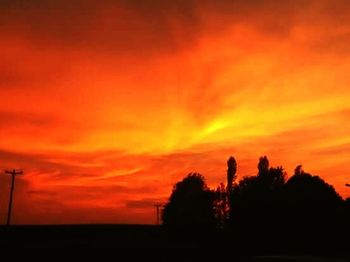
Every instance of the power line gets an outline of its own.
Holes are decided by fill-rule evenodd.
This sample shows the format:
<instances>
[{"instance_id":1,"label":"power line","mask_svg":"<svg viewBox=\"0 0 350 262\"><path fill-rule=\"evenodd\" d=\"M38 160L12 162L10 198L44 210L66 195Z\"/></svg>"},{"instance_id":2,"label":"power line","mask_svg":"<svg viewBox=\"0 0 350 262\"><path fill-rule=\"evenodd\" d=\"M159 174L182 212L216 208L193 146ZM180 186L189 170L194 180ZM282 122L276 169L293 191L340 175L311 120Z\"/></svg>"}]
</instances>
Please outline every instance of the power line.
<instances>
[{"instance_id":1,"label":"power line","mask_svg":"<svg viewBox=\"0 0 350 262\"><path fill-rule=\"evenodd\" d=\"M10 225L10 223L12 208L13 196L14 188L15 176L23 174L23 171L19 170L16 170L14 169L10 171L9 170L5 170L5 174L10 174L12 177L11 182L11 186L9 202L8 210L7 225Z\"/></svg>"}]
</instances>

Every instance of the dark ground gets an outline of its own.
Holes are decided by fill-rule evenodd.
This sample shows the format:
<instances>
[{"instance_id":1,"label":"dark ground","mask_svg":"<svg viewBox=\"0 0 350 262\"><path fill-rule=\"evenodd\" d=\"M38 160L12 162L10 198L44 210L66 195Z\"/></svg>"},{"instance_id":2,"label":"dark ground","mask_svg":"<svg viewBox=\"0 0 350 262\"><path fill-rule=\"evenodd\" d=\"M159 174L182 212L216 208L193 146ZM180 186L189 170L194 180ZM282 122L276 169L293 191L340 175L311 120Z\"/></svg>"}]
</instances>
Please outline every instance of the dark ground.
<instances>
[{"instance_id":1,"label":"dark ground","mask_svg":"<svg viewBox=\"0 0 350 262\"><path fill-rule=\"evenodd\" d=\"M75 256L81 259L91 258L96 255L101 262L105 256L106 260L125 261L135 260L140 261L274 261L350 261L350 242L348 237L340 236L336 239L337 231L332 237L319 235L315 232L306 232L302 235L278 237L259 232L255 234L239 232L232 234L226 234L218 232L207 232L169 231L160 226L140 225L64 225L60 226L0 226L0 252L7 255L34 257L41 256L47 256L47 258L70 257Z\"/></svg>"}]
</instances>

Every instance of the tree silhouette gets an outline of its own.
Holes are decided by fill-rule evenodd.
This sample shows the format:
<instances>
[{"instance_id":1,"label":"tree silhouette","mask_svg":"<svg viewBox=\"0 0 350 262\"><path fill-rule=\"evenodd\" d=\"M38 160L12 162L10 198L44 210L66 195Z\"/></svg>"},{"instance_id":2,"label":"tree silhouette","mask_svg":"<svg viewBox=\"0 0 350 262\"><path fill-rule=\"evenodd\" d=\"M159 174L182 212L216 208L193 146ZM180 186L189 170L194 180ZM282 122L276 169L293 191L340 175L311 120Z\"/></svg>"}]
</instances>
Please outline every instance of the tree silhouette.
<instances>
[{"instance_id":1,"label":"tree silhouette","mask_svg":"<svg viewBox=\"0 0 350 262\"><path fill-rule=\"evenodd\" d=\"M216 224L214 209L214 192L208 189L203 176L197 173L191 173L181 181L177 183L174 187L168 203L165 205L162 216L164 225L169 227L194 229L199 228L203 229L208 228L214 228Z\"/></svg>"},{"instance_id":2,"label":"tree silhouette","mask_svg":"<svg viewBox=\"0 0 350 262\"><path fill-rule=\"evenodd\" d=\"M232 193L233 185L233 184L236 179L237 163L234 157L231 156L227 161L227 184L226 186L222 183L218 186L215 192L215 200L214 202L216 218L217 218L218 222L217 222L220 228L223 228L227 221L229 217L230 205L230 197Z\"/></svg>"},{"instance_id":3,"label":"tree silhouette","mask_svg":"<svg viewBox=\"0 0 350 262\"><path fill-rule=\"evenodd\" d=\"M215 192L214 206L216 221L217 219L217 224L219 228L224 228L229 218L230 207L229 204L229 196L227 188L223 183L220 183Z\"/></svg>"},{"instance_id":4,"label":"tree silhouette","mask_svg":"<svg viewBox=\"0 0 350 262\"><path fill-rule=\"evenodd\" d=\"M302 168L302 165L298 165L295 169L294 171L294 175L299 175L304 174L304 172Z\"/></svg>"},{"instance_id":5,"label":"tree silhouette","mask_svg":"<svg viewBox=\"0 0 350 262\"><path fill-rule=\"evenodd\" d=\"M234 186L230 202L231 209L230 212L230 226L236 228L238 227L245 228L247 234L254 232L260 232L266 229L271 231L273 227L281 227L282 223L282 213L279 211L283 210L283 187L285 183L286 174L283 167L270 167L268 158L264 156L259 159L257 176L244 177Z\"/></svg>"},{"instance_id":6,"label":"tree silhouette","mask_svg":"<svg viewBox=\"0 0 350 262\"><path fill-rule=\"evenodd\" d=\"M227 188L228 194L231 194L232 190L233 183L236 178L237 164L235 158L231 156L228 160L227 163L228 168L227 171Z\"/></svg>"},{"instance_id":7,"label":"tree silhouette","mask_svg":"<svg viewBox=\"0 0 350 262\"><path fill-rule=\"evenodd\" d=\"M263 157L260 157L258 165L258 176L266 176L268 174L269 168L269 161L267 157L265 156L261 156Z\"/></svg>"},{"instance_id":8,"label":"tree silhouette","mask_svg":"<svg viewBox=\"0 0 350 262\"><path fill-rule=\"evenodd\" d=\"M281 190L281 188L285 183L286 173L282 166L276 167L269 167L269 161L266 156L259 158L258 169L258 176L248 177L244 177L234 188L234 194L237 198L240 195L247 195L253 198L257 198L257 202L262 196L263 198L265 193L271 191Z\"/></svg>"},{"instance_id":9,"label":"tree silhouette","mask_svg":"<svg viewBox=\"0 0 350 262\"><path fill-rule=\"evenodd\" d=\"M277 190L281 188L285 183L286 179L286 173L281 165L277 167L271 167L268 172L268 176L263 178L264 179L267 181L264 181L270 189Z\"/></svg>"},{"instance_id":10,"label":"tree silhouette","mask_svg":"<svg viewBox=\"0 0 350 262\"><path fill-rule=\"evenodd\" d=\"M287 182L284 187L284 202L285 220L288 225L285 229L285 234L289 235L290 237L306 243L313 241L317 243L323 239L334 239L344 228L346 224L346 209L345 202L338 194L333 187L317 176L312 175L303 171L302 166L298 166L295 170L294 174ZM299 239L301 235L304 239Z\"/></svg>"},{"instance_id":11,"label":"tree silhouette","mask_svg":"<svg viewBox=\"0 0 350 262\"><path fill-rule=\"evenodd\" d=\"M304 218L312 216L316 219L320 219L333 212L343 204L343 201L334 188L319 177L306 173L298 166L295 170L295 174L287 182L285 186L285 193L286 205L291 212L295 214L303 214Z\"/></svg>"},{"instance_id":12,"label":"tree silhouette","mask_svg":"<svg viewBox=\"0 0 350 262\"><path fill-rule=\"evenodd\" d=\"M287 176L282 166L270 167L267 156L261 156L257 165L258 171L257 176L245 176L239 182L235 182L237 165L234 158L230 157L227 162L227 187L222 182L215 191L210 191L206 184L203 176L193 172L176 184L164 210L163 217L164 225L174 228L199 229L213 229L215 225L225 232L217 241L230 247L236 245L254 247L260 250L274 250L291 246L302 248L319 248L324 249L330 247L325 240L329 243L335 241L344 250L348 247L340 242L338 234L348 228L348 222L350 218L350 199L343 200L332 186L319 177L306 173L300 164L295 168L294 175L287 180Z\"/></svg>"}]
</instances>

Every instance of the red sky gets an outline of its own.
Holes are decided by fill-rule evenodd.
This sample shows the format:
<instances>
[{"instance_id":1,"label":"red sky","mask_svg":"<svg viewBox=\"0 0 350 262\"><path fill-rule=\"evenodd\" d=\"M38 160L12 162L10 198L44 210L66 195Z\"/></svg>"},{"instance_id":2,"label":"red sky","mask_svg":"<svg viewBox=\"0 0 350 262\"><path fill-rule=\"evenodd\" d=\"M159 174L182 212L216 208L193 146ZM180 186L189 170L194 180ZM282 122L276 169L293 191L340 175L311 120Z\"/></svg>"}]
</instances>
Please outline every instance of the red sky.
<instances>
[{"instance_id":1,"label":"red sky","mask_svg":"<svg viewBox=\"0 0 350 262\"><path fill-rule=\"evenodd\" d=\"M154 202L166 200L171 193L172 185L191 171L202 172L211 188L225 181L226 161L231 154L238 160L238 176L256 175L258 158L267 154L272 165L283 165L290 176L297 164L303 164L305 171L318 175L334 186L343 197L350 197L350 190L343 185L350 181L350 76L350 4L348 0L282 1L228 1L187 0L179 1L148 1L46 0L34 1L6 0L0 2L0 169L22 168L26 174L16 180L13 223L155 223ZM4 173L0 178L0 220L5 223L10 179Z\"/></svg>"}]
</instances>

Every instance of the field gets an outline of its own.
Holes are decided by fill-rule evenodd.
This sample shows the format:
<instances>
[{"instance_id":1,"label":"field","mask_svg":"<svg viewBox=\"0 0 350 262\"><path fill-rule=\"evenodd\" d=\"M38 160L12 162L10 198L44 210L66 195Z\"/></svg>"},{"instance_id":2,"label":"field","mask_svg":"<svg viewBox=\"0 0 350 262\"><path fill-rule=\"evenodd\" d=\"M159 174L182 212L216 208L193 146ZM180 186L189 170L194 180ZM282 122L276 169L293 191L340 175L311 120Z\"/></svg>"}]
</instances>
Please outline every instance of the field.
<instances>
[{"instance_id":1,"label":"field","mask_svg":"<svg viewBox=\"0 0 350 262\"><path fill-rule=\"evenodd\" d=\"M349 255L348 241L324 239L322 237L312 238L305 237L298 239L294 238L274 239L270 236L252 235L243 235L239 232L234 235L226 235L221 232L201 232L169 231L160 226L140 225L62 225L46 226L0 226L0 248L3 253L18 255L30 255L47 254L54 257L72 253L82 258L93 256L106 256L116 258L122 258L122 261L133 260L139 257L144 261L221 261L245 261L348 261Z\"/></svg>"}]
</instances>

